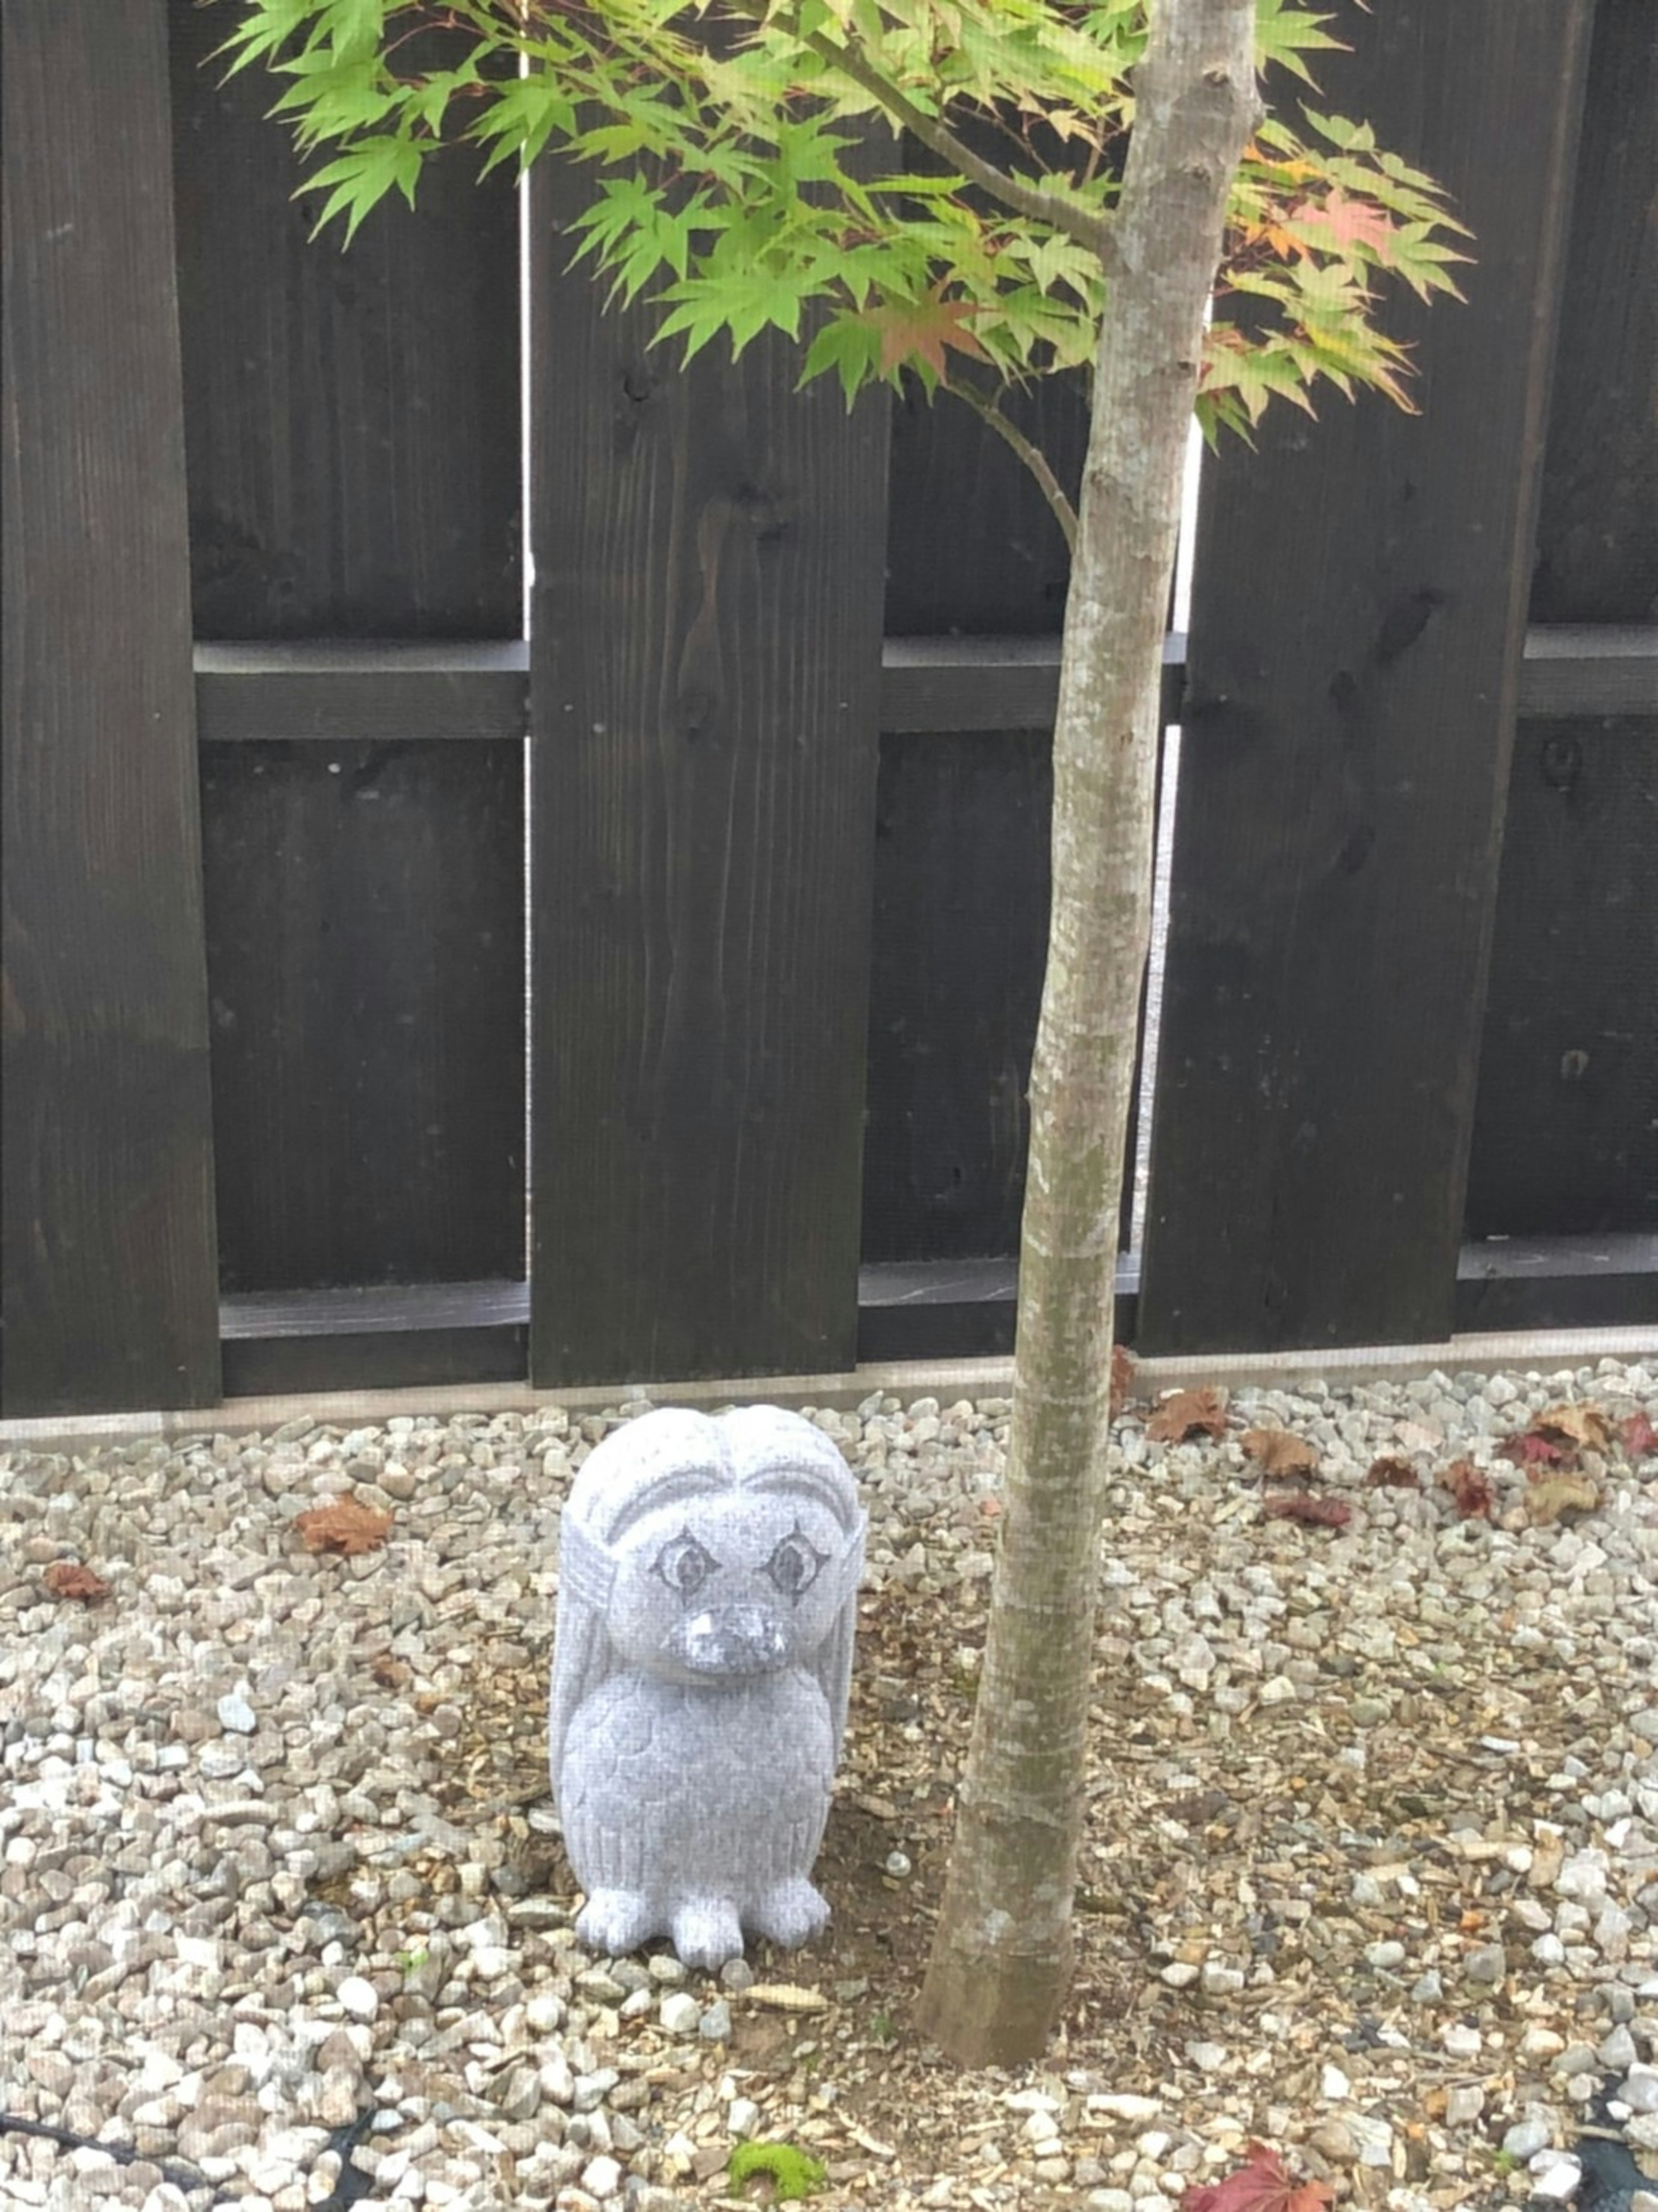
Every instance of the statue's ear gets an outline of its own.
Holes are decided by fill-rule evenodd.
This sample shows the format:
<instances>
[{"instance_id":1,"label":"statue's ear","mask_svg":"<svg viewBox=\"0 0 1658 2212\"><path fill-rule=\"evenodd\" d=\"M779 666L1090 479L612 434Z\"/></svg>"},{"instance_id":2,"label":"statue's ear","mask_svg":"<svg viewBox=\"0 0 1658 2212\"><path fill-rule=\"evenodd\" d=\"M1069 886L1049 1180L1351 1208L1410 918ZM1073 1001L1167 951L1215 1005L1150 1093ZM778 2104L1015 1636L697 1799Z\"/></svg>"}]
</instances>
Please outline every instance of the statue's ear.
<instances>
[{"instance_id":1,"label":"statue's ear","mask_svg":"<svg viewBox=\"0 0 1658 2212\"><path fill-rule=\"evenodd\" d=\"M550 1701L550 1768L552 1790L557 1798L565 1741L572 1720L580 1705L616 1668L605 1621L616 1574L615 1560L605 1547L596 1540L567 1506L561 1521L558 1595L554 1662Z\"/></svg>"},{"instance_id":2,"label":"statue's ear","mask_svg":"<svg viewBox=\"0 0 1658 2212\"><path fill-rule=\"evenodd\" d=\"M850 1681L856 1626L858 1592L861 1578L867 1521L861 1510L838 1566L841 1599L832 1626L812 1660L812 1671L828 1703L832 1723L834 1758L839 1763L849 1702Z\"/></svg>"}]
</instances>

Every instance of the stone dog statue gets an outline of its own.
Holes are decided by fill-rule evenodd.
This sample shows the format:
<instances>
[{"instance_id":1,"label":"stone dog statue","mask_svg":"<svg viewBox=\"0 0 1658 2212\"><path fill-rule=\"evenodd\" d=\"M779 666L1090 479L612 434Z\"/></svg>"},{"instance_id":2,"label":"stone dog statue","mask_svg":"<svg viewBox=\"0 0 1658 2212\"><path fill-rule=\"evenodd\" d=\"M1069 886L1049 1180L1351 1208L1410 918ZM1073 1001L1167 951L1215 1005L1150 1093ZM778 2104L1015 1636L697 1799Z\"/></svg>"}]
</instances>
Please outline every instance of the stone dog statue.
<instances>
[{"instance_id":1,"label":"stone dog statue","mask_svg":"<svg viewBox=\"0 0 1658 2212\"><path fill-rule=\"evenodd\" d=\"M685 1410L655 1410L609 1433L581 1466L563 1513L550 1719L550 1773L572 1868L587 1896L575 1932L588 1947L618 1954L665 1932L685 1965L712 1969L742 1953L745 1930L793 1948L826 1925L829 1907L809 1878L823 1834L844 1729L865 1522L848 1469L831 1440L799 1414L761 1406L712 1418Z\"/></svg>"}]
</instances>

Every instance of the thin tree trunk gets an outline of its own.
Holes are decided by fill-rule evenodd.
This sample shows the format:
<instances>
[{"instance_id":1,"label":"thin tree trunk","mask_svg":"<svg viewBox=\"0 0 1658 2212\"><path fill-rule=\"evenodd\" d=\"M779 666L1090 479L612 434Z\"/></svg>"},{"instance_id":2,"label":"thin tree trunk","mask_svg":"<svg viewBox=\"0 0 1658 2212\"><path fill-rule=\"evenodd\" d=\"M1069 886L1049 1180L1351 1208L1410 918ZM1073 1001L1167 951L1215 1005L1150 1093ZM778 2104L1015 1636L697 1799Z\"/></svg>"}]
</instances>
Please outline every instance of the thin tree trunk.
<instances>
[{"instance_id":1,"label":"thin tree trunk","mask_svg":"<svg viewBox=\"0 0 1658 2212\"><path fill-rule=\"evenodd\" d=\"M1114 1277L1139 996L1149 938L1161 652L1206 309L1216 277L1230 182L1259 112L1253 65L1254 0L1154 0L1150 44L1136 71L1133 136L1115 232L1117 255L1095 374L1090 431L1066 617L1054 749L1052 908L1047 971L1032 1079L1029 1158L1022 1237L1014 1403L999 1550L983 1669L946 1886L917 2024L963 2064L1015 2064L1041 2053L1069 1988L1107 1452Z\"/></svg>"}]
</instances>

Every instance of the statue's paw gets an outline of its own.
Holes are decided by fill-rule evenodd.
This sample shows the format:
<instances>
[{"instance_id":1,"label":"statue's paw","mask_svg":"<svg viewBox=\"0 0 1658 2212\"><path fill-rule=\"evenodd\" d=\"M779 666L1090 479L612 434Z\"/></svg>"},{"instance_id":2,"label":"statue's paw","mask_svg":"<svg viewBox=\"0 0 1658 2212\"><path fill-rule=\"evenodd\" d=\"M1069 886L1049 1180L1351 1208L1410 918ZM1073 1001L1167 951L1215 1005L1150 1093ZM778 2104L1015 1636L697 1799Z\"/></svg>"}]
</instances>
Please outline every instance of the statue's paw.
<instances>
[{"instance_id":1,"label":"statue's paw","mask_svg":"<svg viewBox=\"0 0 1658 2212\"><path fill-rule=\"evenodd\" d=\"M778 1883L764 1894L751 1918L756 1931L783 1948L796 1948L826 1928L831 1917L829 1903L809 1881L798 1877Z\"/></svg>"},{"instance_id":2,"label":"statue's paw","mask_svg":"<svg viewBox=\"0 0 1658 2212\"><path fill-rule=\"evenodd\" d=\"M682 1903L673 1913L671 1926L673 1947L683 1965L713 1971L743 1954L744 1943L738 1912L730 1900L703 1897Z\"/></svg>"},{"instance_id":3,"label":"statue's paw","mask_svg":"<svg viewBox=\"0 0 1658 2212\"><path fill-rule=\"evenodd\" d=\"M574 1923L578 1939L588 1948L616 1956L635 1949L659 1924L651 1911L649 1901L642 1892L616 1888L602 1888L592 1892Z\"/></svg>"}]
</instances>

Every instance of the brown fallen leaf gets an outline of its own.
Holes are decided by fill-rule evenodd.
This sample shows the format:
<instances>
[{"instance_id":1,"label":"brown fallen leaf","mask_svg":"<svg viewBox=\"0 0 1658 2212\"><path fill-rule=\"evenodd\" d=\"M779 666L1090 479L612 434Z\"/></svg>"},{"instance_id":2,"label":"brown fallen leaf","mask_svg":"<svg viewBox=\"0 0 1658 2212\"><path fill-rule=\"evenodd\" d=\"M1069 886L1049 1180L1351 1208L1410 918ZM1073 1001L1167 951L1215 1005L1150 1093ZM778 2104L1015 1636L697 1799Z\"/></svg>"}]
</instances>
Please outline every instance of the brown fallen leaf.
<instances>
[{"instance_id":1,"label":"brown fallen leaf","mask_svg":"<svg viewBox=\"0 0 1658 2212\"><path fill-rule=\"evenodd\" d=\"M1316 1449L1304 1439L1289 1431L1276 1429L1254 1428L1244 1432L1240 1440L1244 1454L1260 1465L1264 1480L1292 1479L1315 1475L1320 1462Z\"/></svg>"},{"instance_id":2,"label":"brown fallen leaf","mask_svg":"<svg viewBox=\"0 0 1658 2212\"><path fill-rule=\"evenodd\" d=\"M1294 1519L1305 1523L1339 1528L1350 1523L1353 1512L1351 1505L1338 1498L1319 1496L1303 1490L1270 1494L1262 1500L1264 1517Z\"/></svg>"},{"instance_id":3,"label":"brown fallen leaf","mask_svg":"<svg viewBox=\"0 0 1658 2212\"><path fill-rule=\"evenodd\" d=\"M1173 1392L1160 1402L1146 1425L1146 1437L1152 1441L1180 1442L1199 1433L1218 1437L1225 1433L1227 1394L1223 1388L1206 1387Z\"/></svg>"},{"instance_id":4,"label":"brown fallen leaf","mask_svg":"<svg viewBox=\"0 0 1658 2212\"><path fill-rule=\"evenodd\" d=\"M381 1686L390 1689L403 1689L412 1679L413 1670L407 1662L386 1653L381 1653L371 1662L370 1672L374 1681Z\"/></svg>"},{"instance_id":5,"label":"brown fallen leaf","mask_svg":"<svg viewBox=\"0 0 1658 2212\"><path fill-rule=\"evenodd\" d=\"M1420 1489L1420 1479L1415 1468L1407 1461L1396 1455L1382 1455L1373 1461L1365 1479L1367 1486Z\"/></svg>"},{"instance_id":6,"label":"brown fallen leaf","mask_svg":"<svg viewBox=\"0 0 1658 2212\"><path fill-rule=\"evenodd\" d=\"M111 1586L99 1575L82 1563L60 1559L47 1566L43 1576L44 1585L60 1600L76 1600L89 1604L100 1601L110 1595Z\"/></svg>"},{"instance_id":7,"label":"brown fallen leaf","mask_svg":"<svg viewBox=\"0 0 1658 2212\"><path fill-rule=\"evenodd\" d=\"M1534 1523L1547 1525L1556 1522L1564 1513L1594 1510L1602 1503L1599 1486L1590 1478L1580 1473L1564 1472L1534 1479L1525 1495L1525 1509L1528 1518Z\"/></svg>"},{"instance_id":8,"label":"brown fallen leaf","mask_svg":"<svg viewBox=\"0 0 1658 2212\"><path fill-rule=\"evenodd\" d=\"M1631 1462L1637 1462L1658 1450L1658 1435L1649 1417L1643 1409L1637 1409L1619 1423L1619 1434L1625 1454Z\"/></svg>"},{"instance_id":9,"label":"brown fallen leaf","mask_svg":"<svg viewBox=\"0 0 1658 2212\"><path fill-rule=\"evenodd\" d=\"M1458 1513L1462 1518L1492 1517L1496 1497L1488 1475L1466 1456L1450 1463L1440 1473L1440 1481L1451 1493Z\"/></svg>"},{"instance_id":10,"label":"brown fallen leaf","mask_svg":"<svg viewBox=\"0 0 1658 2212\"><path fill-rule=\"evenodd\" d=\"M1603 1452L1611 1447L1612 1426L1604 1409L1592 1404L1562 1404L1540 1413L1530 1424L1531 1431L1563 1442L1577 1449L1590 1449Z\"/></svg>"},{"instance_id":11,"label":"brown fallen leaf","mask_svg":"<svg viewBox=\"0 0 1658 2212\"><path fill-rule=\"evenodd\" d=\"M1109 1411L1114 1419L1133 1397L1136 1372L1136 1363L1132 1354L1121 1345L1114 1345L1111 1352Z\"/></svg>"},{"instance_id":12,"label":"brown fallen leaf","mask_svg":"<svg viewBox=\"0 0 1658 2212\"><path fill-rule=\"evenodd\" d=\"M294 1523L308 1551L348 1556L367 1553L383 1545L392 1524L392 1518L348 1498L330 1501L295 1515Z\"/></svg>"}]
</instances>

